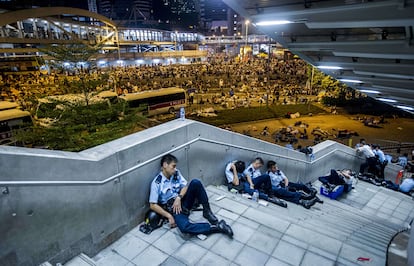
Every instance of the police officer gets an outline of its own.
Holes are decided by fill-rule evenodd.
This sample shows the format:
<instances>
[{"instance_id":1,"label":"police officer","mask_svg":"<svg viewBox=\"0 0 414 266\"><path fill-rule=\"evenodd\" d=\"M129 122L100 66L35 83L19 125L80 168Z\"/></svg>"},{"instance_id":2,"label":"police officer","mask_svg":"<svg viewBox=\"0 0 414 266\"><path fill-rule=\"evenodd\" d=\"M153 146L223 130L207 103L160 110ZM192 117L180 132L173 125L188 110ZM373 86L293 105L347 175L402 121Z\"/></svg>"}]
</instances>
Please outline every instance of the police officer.
<instances>
[{"instance_id":1,"label":"police officer","mask_svg":"<svg viewBox=\"0 0 414 266\"><path fill-rule=\"evenodd\" d=\"M308 209L312 206L317 202L323 203L323 201L319 200L316 196L317 191L314 188L312 189L305 185L300 183L289 182L289 181L285 174L280 170L279 170L275 161L267 161L267 167L268 169L267 174L271 177L272 188L276 196L283 199L290 201L294 203L299 204ZM296 191L291 191L288 189L290 187ZM305 195L297 191L304 191Z\"/></svg>"},{"instance_id":2,"label":"police officer","mask_svg":"<svg viewBox=\"0 0 414 266\"><path fill-rule=\"evenodd\" d=\"M357 148L356 147L357 152L362 152L366 158L366 161L360 165L359 175L363 175L364 172L367 167L370 169L374 169L377 161L374 153L370 145L366 144L365 140L362 140L361 142L361 146Z\"/></svg>"},{"instance_id":3,"label":"police officer","mask_svg":"<svg viewBox=\"0 0 414 266\"><path fill-rule=\"evenodd\" d=\"M245 169L245 163L242 161L232 161L227 164L225 170L225 174L229 192L231 189L235 189L241 192L244 188L244 181L245 181L243 173Z\"/></svg>"},{"instance_id":4,"label":"police officer","mask_svg":"<svg viewBox=\"0 0 414 266\"><path fill-rule=\"evenodd\" d=\"M214 233L222 233L232 237L233 232L230 226L223 220L218 221L216 217L212 212L209 204L207 194L202 184L198 179L194 179L189 182L181 175L180 171L176 169L177 162L177 158L170 154L162 156L161 163L161 171L154 179L151 184L151 188L149 200L151 210L168 219L171 228L177 226L182 233L197 234L203 234L208 235ZM189 214L196 200L203 206L203 217L207 219L210 223L191 223L189 220Z\"/></svg>"},{"instance_id":5,"label":"police officer","mask_svg":"<svg viewBox=\"0 0 414 266\"><path fill-rule=\"evenodd\" d=\"M259 198L265 200L283 207L287 207L287 203L278 199L273 197L273 192L270 177L267 173L262 175L260 169L264 163L262 158L258 157L253 160L253 161L243 172L243 191L251 195L257 190L259 190ZM263 186L265 193L260 190Z\"/></svg>"},{"instance_id":6,"label":"police officer","mask_svg":"<svg viewBox=\"0 0 414 266\"><path fill-rule=\"evenodd\" d=\"M373 145L373 151L377 158L378 158L379 164L378 166L379 170L379 178L384 179L384 172L385 168L388 163L388 162L385 157L384 152L380 149L380 145Z\"/></svg>"}]
</instances>

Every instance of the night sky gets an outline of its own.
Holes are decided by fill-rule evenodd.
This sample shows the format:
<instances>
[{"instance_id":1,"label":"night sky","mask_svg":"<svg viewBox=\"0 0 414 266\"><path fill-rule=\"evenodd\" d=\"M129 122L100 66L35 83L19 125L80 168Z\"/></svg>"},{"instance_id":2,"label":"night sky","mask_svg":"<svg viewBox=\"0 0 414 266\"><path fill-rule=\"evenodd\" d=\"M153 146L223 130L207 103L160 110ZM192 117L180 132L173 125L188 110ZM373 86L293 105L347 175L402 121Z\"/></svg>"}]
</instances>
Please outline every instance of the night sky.
<instances>
[{"instance_id":1,"label":"night sky","mask_svg":"<svg viewBox=\"0 0 414 266\"><path fill-rule=\"evenodd\" d=\"M20 9L31 8L35 6L45 7L60 6L75 7L77 8L88 9L88 7L87 0L33 0L0 0L0 8L10 10L15 10Z\"/></svg>"}]
</instances>

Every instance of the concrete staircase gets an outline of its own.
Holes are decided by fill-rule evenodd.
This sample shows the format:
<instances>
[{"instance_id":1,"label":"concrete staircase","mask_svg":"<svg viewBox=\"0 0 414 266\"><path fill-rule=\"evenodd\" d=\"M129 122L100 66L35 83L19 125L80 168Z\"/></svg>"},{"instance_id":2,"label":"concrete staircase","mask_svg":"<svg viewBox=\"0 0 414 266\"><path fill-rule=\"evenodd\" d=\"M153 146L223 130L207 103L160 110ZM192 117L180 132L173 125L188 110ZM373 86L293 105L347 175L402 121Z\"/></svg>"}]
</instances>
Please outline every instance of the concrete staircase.
<instances>
[{"instance_id":1,"label":"concrete staircase","mask_svg":"<svg viewBox=\"0 0 414 266\"><path fill-rule=\"evenodd\" d=\"M141 233L137 227L132 230L117 241L99 253L92 259L82 254L69 261L65 265L187 265L225 265L234 264L245 265L249 264L266 265L386 265L388 245L395 234L409 227L408 222L414 218L414 202L408 196L366 183L360 182L353 191L339 200L333 200L320 196L324 200L324 204L318 204L307 210L296 204L288 203L288 209L271 204L265 206L252 201L241 195L228 192L224 186L208 186L207 190L212 208L220 220L224 219L233 227L235 237L231 239L219 234L211 235L205 240L183 235L176 229L170 229L165 225L148 235ZM195 221L203 220L201 212L192 212L191 219ZM315 186L321 186L316 181Z\"/></svg>"},{"instance_id":2,"label":"concrete staircase","mask_svg":"<svg viewBox=\"0 0 414 266\"><path fill-rule=\"evenodd\" d=\"M66 263L65 262L65 266L94 266L96 265L94 260L85 254L83 253L80 254L72 259Z\"/></svg>"}]
</instances>

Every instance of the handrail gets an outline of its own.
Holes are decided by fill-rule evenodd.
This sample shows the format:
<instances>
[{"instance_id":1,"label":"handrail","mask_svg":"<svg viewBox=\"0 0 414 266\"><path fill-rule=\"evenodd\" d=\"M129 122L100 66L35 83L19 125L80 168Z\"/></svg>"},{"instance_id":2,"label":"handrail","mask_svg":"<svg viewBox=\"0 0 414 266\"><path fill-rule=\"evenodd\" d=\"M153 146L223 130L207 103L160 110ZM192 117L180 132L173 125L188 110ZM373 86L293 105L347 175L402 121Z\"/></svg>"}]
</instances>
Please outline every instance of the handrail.
<instances>
[{"instance_id":1,"label":"handrail","mask_svg":"<svg viewBox=\"0 0 414 266\"><path fill-rule=\"evenodd\" d=\"M99 181L0 181L0 186L32 186L57 185L61 186L74 185L102 185L112 181L137 169L151 162L159 159L166 154L173 152L193 143L199 140L199 137L192 140L176 147L168 151L169 152L162 153L150 159L131 167L103 180Z\"/></svg>"},{"instance_id":2,"label":"handrail","mask_svg":"<svg viewBox=\"0 0 414 266\"><path fill-rule=\"evenodd\" d=\"M115 180L147 164L159 159L166 154L179 150L183 148L196 142L200 141L227 146L234 148L255 152L272 156L276 156L281 158L293 160L304 163L312 163L325 157L337 151L345 152L342 150L336 148L311 162L310 161L294 158L289 157L284 155L277 155L274 153L263 151L257 150L252 148L244 147L239 145L231 144L204 138L198 137L194 139L178 146L172 149L167 152L162 153L150 159L140 163L100 181L95 181L91 180L87 181L0 181L0 186L69 186L80 185L84 186L99 185L103 185L110 182Z\"/></svg>"}]
</instances>

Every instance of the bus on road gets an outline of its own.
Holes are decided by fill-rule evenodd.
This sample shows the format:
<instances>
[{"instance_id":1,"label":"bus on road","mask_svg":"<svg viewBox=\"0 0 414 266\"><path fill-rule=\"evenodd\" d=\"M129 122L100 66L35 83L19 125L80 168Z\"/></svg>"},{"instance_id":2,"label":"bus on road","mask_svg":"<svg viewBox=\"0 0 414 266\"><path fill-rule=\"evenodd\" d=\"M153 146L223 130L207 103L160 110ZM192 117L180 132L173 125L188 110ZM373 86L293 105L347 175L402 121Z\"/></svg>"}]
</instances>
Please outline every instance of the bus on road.
<instances>
[{"instance_id":1,"label":"bus on road","mask_svg":"<svg viewBox=\"0 0 414 266\"><path fill-rule=\"evenodd\" d=\"M182 107L186 107L186 97L185 90L181 88L175 87L165 88L157 90L139 92L137 93L132 93L120 96L118 98L125 100L131 108L144 108L144 114L153 115L164 113L174 113Z\"/></svg>"},{"instance_id":2,"label":"bus on road","mask_svg":"<svg viewBox=\"0 0 414 266\"><path fill-rule=\"evenodd\" d=\"M0 101L0 145L13 143L13 131L11 130L17 129L27 124L31 124L32 120L29 112L18 109L18 105L13 102L4 101Z\"/></svg>"}]
</instances>

